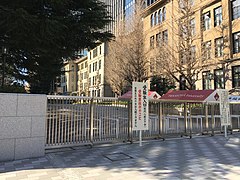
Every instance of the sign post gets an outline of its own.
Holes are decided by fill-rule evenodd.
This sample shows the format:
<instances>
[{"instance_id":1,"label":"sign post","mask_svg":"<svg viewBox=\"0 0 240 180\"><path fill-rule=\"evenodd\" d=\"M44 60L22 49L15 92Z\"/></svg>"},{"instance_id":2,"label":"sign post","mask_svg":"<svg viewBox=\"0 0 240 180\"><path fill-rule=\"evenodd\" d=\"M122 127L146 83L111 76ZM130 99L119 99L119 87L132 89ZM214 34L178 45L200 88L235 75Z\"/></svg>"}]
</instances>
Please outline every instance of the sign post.
<instances>
[{"instance_id":1,"label":"sign post","mask_svg":"<svg viewBox=\"0 0 240 180\"><path fill-rule=\"evenodd\" d=\"M148 119L149 115L148 104L148 92L147 83L139 82L133 82L132 85L132 120L133 130L138 131L136 130L140 131L139 134L139 146L142 146L142 130L148 130Z\"/></svg>"},{"instance_id":2,"label":"sign post","mask_svg":"<svg viewBox=\"0 0 240 180\"><path fill-rule=\"evenodd\" d=\"M229 97L228 99L229 94L227 90L223 89L219 89L218 91L220 95L220 110L221 122L221 126L224 126L225 137L227 137L227 126L230 125L231 125L230 116L229 99L228 101Z\"/></svg>"}]
</instances>

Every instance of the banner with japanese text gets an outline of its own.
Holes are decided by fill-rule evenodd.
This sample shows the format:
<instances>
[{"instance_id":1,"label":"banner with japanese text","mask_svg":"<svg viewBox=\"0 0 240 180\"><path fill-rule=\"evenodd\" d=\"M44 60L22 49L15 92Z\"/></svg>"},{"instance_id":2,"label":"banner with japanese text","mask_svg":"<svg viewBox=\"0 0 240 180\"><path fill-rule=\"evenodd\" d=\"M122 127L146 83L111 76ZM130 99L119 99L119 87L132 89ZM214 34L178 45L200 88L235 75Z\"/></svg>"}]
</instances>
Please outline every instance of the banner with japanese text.
<instances>
[{"instance_id":1,"label":"banner with japanese text","mask_svg":"<svg viewBox=\"0 0 240 180\"><path fill-rule=\"evenodd\" d=\"M223 89L219 89L217 90L220 95L220 110L221 122L221 126L226 126L231 125L230 111L229 102L229 94L227 90Z\"/></svg>"},{"instance_id":2,"label":"banner with japanese text","mask_svg":"<svg viewBox=\"0 0 240 180\"><path fill-rule=\"evenodd\" d=\"M148 102L148 92L147 83L139 82L133 82L132 85L132 124L133 130L148 130L148 119L149 115Z\"/></svg>"}]
</instances>

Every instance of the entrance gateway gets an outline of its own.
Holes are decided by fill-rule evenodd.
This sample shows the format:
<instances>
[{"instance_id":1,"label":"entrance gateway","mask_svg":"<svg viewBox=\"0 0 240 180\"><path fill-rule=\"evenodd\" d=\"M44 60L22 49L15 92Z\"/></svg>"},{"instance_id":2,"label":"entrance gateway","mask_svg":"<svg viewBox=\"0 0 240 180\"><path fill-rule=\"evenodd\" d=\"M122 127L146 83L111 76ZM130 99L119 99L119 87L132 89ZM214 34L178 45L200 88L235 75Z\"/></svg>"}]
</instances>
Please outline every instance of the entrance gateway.
<instances>
[{"instance_id":1,"label":"entrance gateway","mask_svg":"<svg viewBox=\"0 0 240 180\"><path fill-rule=\"evenodd\" d=\"M225 138L227 135L227 125L231 125L230 120L230 114L228 96L228 91L224 89L219 89L215 90L180 90L178 91L170 90L159 99L162 103L166 102L170 102L183 103L184 105L184 116L185 126L187 126L187 119L188 115L187 108L187 104L189 104L189 110L190 121L191 119L191 104L196 103L200 103L205 104L205 113L206 123L208 123L208 108L209 104L210 106L214 104L219 104L220 110L221 126L225 126ZM190 139L192 136L192 127L190 127ZM163 119L163 117L162 112L160 119L162 123ZM164 106L159 106L162 108L161 112L163 111ZM214 114L212 109L212 119ZM214 132L212 127L212 129L212 135Z\"/></svg>"}]
</instances>

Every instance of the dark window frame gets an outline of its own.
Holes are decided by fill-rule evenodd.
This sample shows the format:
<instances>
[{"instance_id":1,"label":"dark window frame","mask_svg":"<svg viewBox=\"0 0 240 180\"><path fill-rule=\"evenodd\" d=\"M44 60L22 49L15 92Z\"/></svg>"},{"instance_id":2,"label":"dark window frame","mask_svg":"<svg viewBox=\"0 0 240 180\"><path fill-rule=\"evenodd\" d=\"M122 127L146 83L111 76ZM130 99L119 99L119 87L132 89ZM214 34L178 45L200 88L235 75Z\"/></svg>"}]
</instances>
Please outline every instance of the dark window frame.
<instances>
[{"instance_id":1,"label":"dark window frame","mask_svg":"<svg viewBox=\"0 0 240 180\"><path fill-rule=\"evenodd\" d=\"M234 20L240 18L240 0L232 0L231 4L232 14L232 20Z\"/></svg>"},{"instance_id":2,"label":"dark window frame","mask_svg":"<svg viewBox=\"0 0 240 180\"><path fill-rule=\"evenodd\" d=\"M232 88L240 87L240 65L236 66L232 66ZM238 71L237 72L233 69L238 69ZM237 78L235 78L236 76L237 74Z\"/></svg>"},{"instance_id":3,"label":"dark window frame","mask_svg":"<svg viewBox=\"0 0 240 180\"><path fill-rule=\"evenodd\" d=\"M207 89L211 89L211 81L210 74L211 74L210 70L206 71L203 71L202 74L202 88L203 90Z\"/></svg>"},{"instance_id":4,"label":"dark window frame","mask_svg":"<svg viewBox=\"0 0 240 180\"><path fill-rule=\"evenodd\" d=\"M218 6L217 8L214 8L214 27L221 25L223 20L222 13L222 6ZM217 14L216 13L217 9L218 10L221 9L221 13ZM217 17L220 17L218 20Z\"/></svg>"},{"instance_id":5,"label":"dark window frame","mask_svg":"<svg viewBox=\"0 0 240 180\"><path fill-rule=\"evenodd\" d=\"M233 34L233 54L240 53L240 32L236 32L234 33ZM235 38L236 35L238 38Z\"/></svg>"},{"instance_id":6,"label":"dark window frame","mask_svg":"<svg viewBox=\"0 0 240 180\"><path fill-rule=\"evenodd\" d=\"M223 53L224 47L223 37L218 37L220 38L216 38L215 41L215 57L223 57ZM221 43L218 43L219 42ZM219 52L221 53L218 53Z\"/></svg>"},{"instance_id":7,"label":"dark window frame","mask_svg":"<svg viewBox=\"0 0 240 180\"><path fill-rule=\"evenodd\" d=\"M202 14L202 20L203 22L202 23L204 31L209 30L211 27L211 15L210 11L208 11ZM208 18L206 18L208 14L209 14ZM205 25L208 24L207 26Z\"/></svg>"},{"instance_id":8,"label":"dark window frame","mask_svg":"<svg viewBox=\"0 0 240 180\"><path fill-rule=\"evenodd\" d=\"M214 89L221 88L221 89L225 89L225 81L223 69L222 68L220 69L215 69L214 72ZM221 72L221 75L218 75L217 72Z\"/></svg>"}]
</instances>

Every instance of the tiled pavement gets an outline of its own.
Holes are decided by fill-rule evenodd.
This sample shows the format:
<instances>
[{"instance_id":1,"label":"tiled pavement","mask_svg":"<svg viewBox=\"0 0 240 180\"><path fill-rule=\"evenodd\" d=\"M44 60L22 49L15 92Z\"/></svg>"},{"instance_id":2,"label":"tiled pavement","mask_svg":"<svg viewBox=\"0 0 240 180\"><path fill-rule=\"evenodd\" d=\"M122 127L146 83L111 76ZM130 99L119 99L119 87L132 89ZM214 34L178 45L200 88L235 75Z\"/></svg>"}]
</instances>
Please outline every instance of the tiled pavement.
<instances>
[{"instance_id":1,"label":"tiled pavement","mask_svg":"<svg viewBox=\"0 0 240 180\"><path fill-rule=\"evenodd\" d=\"M223 179L240 180L240 134L238 133L233 135L229 135L227 140L223 135L219 135L212 137L207 136L201 137L194 137L191 139L182 138L163 141L144 141L141 148L138 143L131 144L111 145L97 145L92 148L82 147L75 147L74 149L66 148L61 150L61 152L55 152L47 153L45 157L5 162L0 162L0 180L17 180L28 179L33 180L37 179L50 180L60 180L64 179L69 180L85 179L94 180L104 180L111 179L115 180L122 179L126 180L129 179L167 179L171 180L178 179Z\"/></svg>"}]
</instances>

